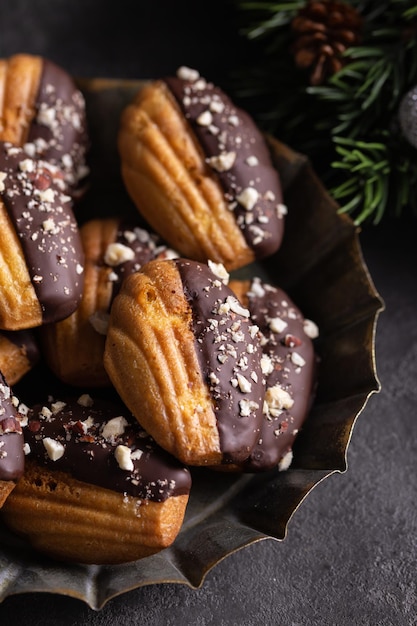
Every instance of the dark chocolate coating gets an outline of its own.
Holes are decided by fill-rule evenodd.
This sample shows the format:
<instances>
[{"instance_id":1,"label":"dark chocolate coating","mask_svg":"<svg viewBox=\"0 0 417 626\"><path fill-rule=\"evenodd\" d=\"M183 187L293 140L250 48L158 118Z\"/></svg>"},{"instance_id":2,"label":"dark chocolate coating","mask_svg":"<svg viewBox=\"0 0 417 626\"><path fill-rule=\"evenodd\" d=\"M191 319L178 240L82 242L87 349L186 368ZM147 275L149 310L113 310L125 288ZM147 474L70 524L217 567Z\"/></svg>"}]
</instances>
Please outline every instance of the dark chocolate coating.
<instances>
[{"instance_id":1,"label":"dark chocolate coating","mask_svg":"<svg viewBox=\"0 0 417 626\"><path fill-rule=\"evenodd\" d=\"M23 446L24 442L21 425L17 415L17 411L12 401L12 394L10 388L0 371L0 480L5 481L12 481L16 482L22 476L24 469L24 455Z\"/></svg>"},{"instance_id":2,"label":"dark chocolate coating","mask_svg":"<svg viewBox=\"0 0 417 626\"><path fill-rule=\"evenodd\" d=\"M234 163L224 171L219 171L218 167L212 168L224 191L226 201L234 213L238 224L249 247L253 249L256 258L260 259L272 255L279 247L283 238L284 225L281 182L277 171L273 166L267 145L263 136L248 113L235 106L228 96L219 88L203 79L199 79L193 82L176 77L166 77L164 81L174 96L197 138L203 152L206 156L208 165L212 164L209 158L235 153ZM238 200L238 196L248 187L257 191L259 195L254 207L249 209L242 205ZM210 125L199 123L200 115L208 113L212 120Z\"/></svg>"},{"instance_id":3,"label":"dark chocolate coating","mask_svg":"<svg viewBox=\"0 0 417 626\"><path fill-rule=\"evenodd\" d=\"M195 346L204 380L209 387L217 420L221 449L225 463L241 462L248 457L258 437L262 419L262 409L264 389L260 365L261 348L256 331L249 317L240 313L234 305L237 301L231 290L204 264L184 259L173 260L177 267L182 281L185 296L192 310L192 328L195 338ZM239 380L251 387L246 391L242 390Z\"/></svg>"},{"instance_id":4,"label":"dark chocolate coating","mask_svg":"<svg viewBox=\"0 0 417 626\"><path fill-rule=\"evenodd\" d=\"M191 486L191 477L188 469L158 446L151 437L147 435L123 405L106 400L94 399L92 406L84 406L74 398L64 398L65 405L57 411L55 401L49 401L44 405L36 405L29 412L27 426L23 428L25 440L30 446L29 458L33 458L50 469L68 473L75 479L139 498L161 502L172 496L188 494ZM134 469L131 471L120 468L115 456L115 451L118 445L128 446L131 451L142 451L140 458L133 460ZM123 432L110 440L103 437L102 428L110 419L123 416L127 423ZM64 455L55 461L49 457L43 442L48 437L64 445Z\"/></svg>"},{"instance_id":5,"label":"dark chocolate coating","mask_svg":"<svg viewBox=\"0 0 417 626\"><path fill-rule=\"evenodd\" d=\"M269 357L273 370L266 377L266 400L268 396L268 390L278 385L288 393L293 403L291 407L278 410L278 415L268 412L264 413L261 431L259 440L245 464L245 469L249 471L269 470L276 466L291 449L296 436L307 416L312 403L315 390L316 372L317 363L312 339L304 331L304 317L299 309L283 290L254 278L251 289L247 294L249 308L253 322L257 324L264 337L263 352ZM278 332L274 328L274 320L282 320L282 331Z\"/></svg>"},{"instance_id":6,"label":"dark chocolate coating","mask_svg":"<svg viewBox=\"0 0 417 626\"><path fill-rule=\"evenodd\" d=\"M0 195L20 240L31 280L42 309L44 323L59 321L70 315L77 308L82 296L84 279L83 274L84 255L77 223L73 213L71 199L61 190L62 179L44 162L29 158L23 150L8 143L0 142L0 172L5 176L3 182L4 188Z\"/></svg>"},{"instance_id":7,"label":"dark chocolate coating","mask_svg":"<svg viewBox=\"0 0 417 626\"><path fill-rule=\"evenodd\" d=\"M85 105L84 97L69 74L54 63L46 59L42 59L42 69L39 87L35 103L35 116L29 128L28 143L24 148L34 151L33 156L44 159L60 168L69 187L68 192L77 187L82 179L86 176L86 153L89 146Z\"/></svg>"}]
</instances>

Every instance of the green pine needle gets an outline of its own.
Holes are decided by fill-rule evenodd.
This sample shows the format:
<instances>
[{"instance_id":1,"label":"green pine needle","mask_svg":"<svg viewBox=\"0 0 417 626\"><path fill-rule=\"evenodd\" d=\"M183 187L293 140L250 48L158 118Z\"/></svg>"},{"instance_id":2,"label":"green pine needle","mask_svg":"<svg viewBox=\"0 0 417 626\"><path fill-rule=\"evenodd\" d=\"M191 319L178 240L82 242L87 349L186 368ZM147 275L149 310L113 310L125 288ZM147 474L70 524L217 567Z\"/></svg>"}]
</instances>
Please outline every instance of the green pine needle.
<instances>
[{"instance_id":1,"label":"green pine needle","mask_svg":"<svg viewBox=\"0 0 417 626\"><path fill-rule=\"evenodd\" d=\"M417 84L417 6L413 0L352 0L345 2L356 8L363 18L362 42L345 50L345 66L319 86L310 86L308 72L297 68L291 53L292 32L290 23L307 1L267 2L235 1L243 35L254 44L253 65L237 69L231 83L234 97L250 111L264 130L273 134L296 150L307 154L332 195L341 206L341 211L351 214L356 223L379 223L385 214L390 213L399 216L408 211L417 216L417 152L399 132L398 109L404 95Z\"/></svg>"}]
</instances>

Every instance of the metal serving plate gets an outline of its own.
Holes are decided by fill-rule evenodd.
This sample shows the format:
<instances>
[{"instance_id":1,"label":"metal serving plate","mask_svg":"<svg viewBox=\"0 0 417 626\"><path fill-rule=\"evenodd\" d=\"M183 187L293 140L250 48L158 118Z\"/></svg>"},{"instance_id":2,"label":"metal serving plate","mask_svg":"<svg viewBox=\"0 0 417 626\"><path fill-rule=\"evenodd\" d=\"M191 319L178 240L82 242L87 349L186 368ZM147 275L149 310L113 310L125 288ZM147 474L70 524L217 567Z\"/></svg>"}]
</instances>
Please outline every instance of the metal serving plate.
<instances>
[{"instance_id":1,"label":"metal serving plate","mask_svg":"<svg viewBox=\"0 0 417 626\"><path fill-rule=\"evenodd\" d=\"M264 264L255 264L237 272L239 276L259 275L285 289L306 315L317 323L321 331L316 348L322 360L317 398L307 421L295 442L293 463L289 471L240 476L201 469L193 470L193 487L183 527L173 546L153 556L126 565L110 566L66 565L45 558L0 525L0 601L9 595L27 592L49 592L71 596L84 601L92 608L99 609L111 598L140 586L167 582L182 583L194 588L200 587L208 571L226 556L255 542L268 538L280 541L285 538L288 522L303 500L316 484L335 472L347 470L346 455L354 423L371 394L380 390L375 367L374 341L378 315L384 304L375 289L362 257L357 230L350 218L337 214L337 208L317 178L308 160L272 138L268 138L275 163L281 175L288 212L284 242L281 250ZM126 193L120 177L116 138L121 111L143 84L139 81L119 81L92 79L78 82L86 98L92 143L91 158L92 178L91 187L78 213L80 221L98 215L136 211Z\"/></svg>"}]
</instances>

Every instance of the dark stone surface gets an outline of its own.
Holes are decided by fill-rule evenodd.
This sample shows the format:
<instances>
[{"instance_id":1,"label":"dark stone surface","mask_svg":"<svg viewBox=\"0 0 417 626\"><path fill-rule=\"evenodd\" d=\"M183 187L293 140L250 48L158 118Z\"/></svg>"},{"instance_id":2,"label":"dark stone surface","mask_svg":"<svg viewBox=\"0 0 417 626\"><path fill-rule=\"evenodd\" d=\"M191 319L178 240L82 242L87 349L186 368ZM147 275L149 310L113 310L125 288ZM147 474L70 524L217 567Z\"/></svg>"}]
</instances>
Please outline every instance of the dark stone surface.
<instances>
[{"instance_id":1,"label":"dark stone surface","mask_svg":"<svg viewBox=\"0 0 417 626\"><path fill-rule=\"evenodd\" d=\"M416 243L417 223L402 219L364 228L361 238L364 256L376 286L386 305L377 327L376 356L382 392L372 396L356 423L348 453L349 469L345 474L334 474L314 489L290 522L288 536L282 543L271 540L262 541L226 558L209 573L200 590L172 584L142 587L110 601L97 613L78 600L49 594L25 594L5 599L0 606L0 624L21 623L28 625L70 624L74 626L94 626L98 624L166 625L191 624L200 626L233 624L270 626L349 625L407 626L417 623L417 469L417 322L417 262ZM132 78L146 78L172 72L180 63L198 67L202 73L220 83L240 52L236 33L231 26L231 15L222 2L102 2L98 0L4 1L0 5L0 58L21 51L42 54L63 65L75 75Z\"/></svg>"}]
</instances>

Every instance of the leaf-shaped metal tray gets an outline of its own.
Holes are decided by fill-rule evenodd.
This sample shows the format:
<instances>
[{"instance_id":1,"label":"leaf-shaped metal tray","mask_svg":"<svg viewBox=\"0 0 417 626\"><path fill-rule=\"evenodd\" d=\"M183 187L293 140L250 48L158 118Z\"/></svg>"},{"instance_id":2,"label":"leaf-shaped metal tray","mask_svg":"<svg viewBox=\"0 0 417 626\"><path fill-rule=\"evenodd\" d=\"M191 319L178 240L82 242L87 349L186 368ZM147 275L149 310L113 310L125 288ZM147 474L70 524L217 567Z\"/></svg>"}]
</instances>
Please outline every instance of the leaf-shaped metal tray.
<instances>
[{"instance_id":1,"label":"leaf-shaped metal tray","mask_svg":"<svg viewBox=\"0 0 417 626\"><path fill-rule=\"evenodd\" d=\"M261 265L255 264L240 271L239 275L259 275L285 289L306 315L317 323L321 331L316 348L322 360L317 397L310 415L296 441L293 463L289 471L240 476L201 469L193 470L193 487L183 527L173 546L155 555L130 564L115 566L90 566L62 564L45 558L0 525L0 599L22 592L54 592L84 600L92 608L99 609L112 597L143 585L171 582L182 583L194 588L201 585L207 572L224 557L250 544L268 538L281 541L286 535L288 522L303 500L316 484L334 472L346 471L346 454L355 421L371 394L380 390L375 367L374 340L377 318L384 305L374 287L362 257L357 230L349 218L337 213L337 206L325 191L307 159L276 140L268 137L274 160L282 178L286 203L289 209L283 246L277 254ZM117 81L94 79L79 82L86 98L92 143L91 154L92 183L78 214L80 221L99 214L111 214L135 211L122 184L116 138L121 111L143 84L139 81Z\"/></svg>"}]
</instances>

